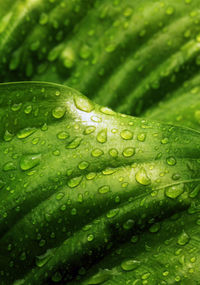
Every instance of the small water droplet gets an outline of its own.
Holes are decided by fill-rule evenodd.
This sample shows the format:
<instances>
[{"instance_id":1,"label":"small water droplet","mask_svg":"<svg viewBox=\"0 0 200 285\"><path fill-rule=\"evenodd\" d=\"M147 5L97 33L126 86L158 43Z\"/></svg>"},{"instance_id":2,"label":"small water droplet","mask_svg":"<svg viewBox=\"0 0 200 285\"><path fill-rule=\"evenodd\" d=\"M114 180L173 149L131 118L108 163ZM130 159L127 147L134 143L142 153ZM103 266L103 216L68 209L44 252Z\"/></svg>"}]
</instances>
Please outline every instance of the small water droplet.
<instances>
[{"instance_id":1,"label":"small water droplet","mask_svg":"<svg viewBox=\"0 0 200 285\"><path fill-rule=\"evenodd\" d=\"M140 135L139 133L137 137L138 141L144 142L146 138L146 134L145 133L141 133Z\"/></svg>"},{"instance_id":2,"label":"small water droplet","mask_svg":"<svg viewBox=\"0 0 200 285\"><path fill-rule=\"evenodd\" d=\"M98 191L100 194L104 194L110 191L110 186L106 185L103 186L98 189Z\"/></svg>"},{"instance_id":3,"label":"small water droplet","mask_svg":"<svg viewBox=\"0 0 200 285\"><path fill-rule=\"evenodd\" d=\"M8 163L4 164L3 169L3 171L9 171L17 169L16 168L15 164L12 162L6 162Z\"/></svg>"},{"instance_id":4,"label":"small water droplet","mask_svg":"<svg viewBox=\"0 0 200 285\"><path fill-rule=\"evenodd\" d=\"M69 136L69 134L67 132L63 131L62 131L57 134L57 138L61 140L67 139Z\"/></svg>"},{"instance_id":5,"label":"small water droplet","mask_svg":"<svg viewBox=\"0 0 200 285\"><path fill-rule=\"evenodd\" d=\"M183 231L178 238L177 243L182 246L186 245L188 243L190 239L189 235L184 231Z\"/></svg>"},{"instance_id":6,"label":"small water droplet","mask_svg":"<svg viewBox=\"0 0 200 285\"><path fill-rule=\"evenodd\" d=\"M15 135L11 134L8 130L6 130L4 136L4 141L8 142L12 140L14 136Z\"/></svg>"},{"instance_id":7,"label":"small water droplet","mask_svg":"<svg viewBox=\"0 0 200 285\"><path fill-rule=\"evenodd\" d=\"M168 157L166 160L168 165L173 166L176 164L176 159L172 156Z\"/></svg>"},{"instance_id":8,"label":"small water droplet","mask_svg":"<svg viewBox=\"0 0 200 285\"><path fill-rule=\"evenodd\" d=\"M92 153L91 153L93 157L101 157L99 156L103 155L104 152L100 149L97 148L93 150Z\"/></svg>"},{"instance_id":9,"label":"small water droplet","mask_svg":"<svg viewBox=\"0 0 200 285\"><path fill-rule=\"evenodd\" d=\"M96 130L96 127L94 126L90 126L86 127L86 128L83 133L84 135L88 135L92 133Z\"/></svg>"},{"instance_id":10,"label":"small water droplet","mask_svg":"<svg viewBox=\"0 0 200 285\"><path fill-rule=\"evenodd\" d=\"M80 162L78 166L80 170L86 170L84 169L88 168L89 164L87 161L83 161L81 162Z\"/></svg>"},{"instance_id":11,"label":"small water droplet","mask_svg":"<svg viewBox=\"0 0 200 285\"><path fill-rule=\"evenodd\" d=\"M160 224L158 223L156 223L152 225L149 229L150 232L153 233L157 233L160 229Z\"/></svg>"},{"instance_id":12,"label":"small water droplet","mask_svg":"<svg viewBox=\"0 0 200 285\"><path fill-rule=\"evenodd\" d=\"M116 158L118 155L118 153L117 149L113 148L109 150L109 153L111 157Z\"/></svg>"},{"instance_id":13,"label":"small water droplet","mask_svg":"<svg viewBox=\"0 0 200 285\"><path fill-rule=\"evenodd\" d=\"M116 209L112 209L106 214L107 218L112 218L118 214L119 213L119 209L117 207Z\"/></svg>"},{"instance_id":14,"label":"small water droplet","mask_svg":"<svg viewBox=\"0 0 200 285\"><path fill-rule=\"evenodd\" d=\"M87 238L88 241L93 241L94 237L94 235L93 234L89 234Z\"/></svg>"},{"instance_id":15,"label":"small water droplet","mask_svg":"<svg viewBox=\"0 0 200 285\"><path fill-rule=\"evenodd\" d=\"M56 195L56 200L60 200L64 197L64 193L60 192Z\"/></svg>"}]
</instances>

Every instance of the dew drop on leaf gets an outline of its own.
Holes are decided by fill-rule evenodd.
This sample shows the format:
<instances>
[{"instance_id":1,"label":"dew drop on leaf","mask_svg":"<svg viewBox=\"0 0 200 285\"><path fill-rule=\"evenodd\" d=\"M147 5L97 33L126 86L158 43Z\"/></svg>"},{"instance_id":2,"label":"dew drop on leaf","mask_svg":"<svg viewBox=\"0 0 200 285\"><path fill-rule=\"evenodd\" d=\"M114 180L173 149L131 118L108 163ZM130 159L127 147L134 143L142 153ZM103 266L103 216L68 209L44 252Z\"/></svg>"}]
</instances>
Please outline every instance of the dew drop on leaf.
<instances>
[{"instance_id":1,"label":"dew drop on leaf","mask_svg":"<svg viewBox=\"0 0 200 285\"><path fill-rule=\"evenodd\" d=\"M131 140L133 137L133 133L129 130L123 130L120 134L123 139L126 140Z\"/></svg>"},{"instance_id":2,"label":"dew drop on leaf","mask_svg":"<svg viewBox=\"0 0 200 285\"><path fill-rule=\"evenodd\" d=\"M85 97L78 96L74 98L74 101L75 105L79 110L90 113L94 108L94 104L89 99Z\"/></svg>"},{"instance_id":3,"label":"dew drop on leaf","mask_svg":"<svg viewBox=\"0 0 200 285\"><path fill-rule=\"evenodd\" d=\"M55 119L61 119L65 114L66 110L64 106L59 106L55 107L52 111L52 114Z\"/></svg>"},{"instance_id":4,"label":"dew drop on leaf","mask_svg":"<svg viewBox=\"0 0 200 285\"><path fill-rule=\"evenodd\" d=\"M123 261L121 264L121 268L125 271L131 271L136 269L140 266L141 262L137 260L133 259L128 259L130 260Z\"/></svg>"},{"instance_id":5,"label":"dew drop on leaf","mask_svg":"<svg viewBox=\"0 0 200 285\"><path fill-rule=\"evenodd\" d=\"M147 185L151 184L151 180L148 176L146 170L142 167L136 174L135 176L136 180L139 184L147 186Z\"/></svg>"},{"instance_id":6,"label":"dew drop on leaf","mask_svg":"<svg viewBox=\"0 0 200 285\"><path fill-rule=\"evenodd\" d=\"M110 191L110 187L107 185L103 185L105 186L101 186L98 190L98 191L100 194L104 194Z\"/></svg>"},{"instance_id":7,"label":"dew drop on leaf","mask_svg":"<svg viewBox=\"0 0 200 285\"><path fill-rule=\"evenodd\" d=\"M41 159L41 154L30 154L22 156L21 160L20 161L20 168L24 171L28 170L36 166L40 163Z\"/></svg>"},{"instance_id":8,"label":"dew drop on leaf","mask_svg":"<svg viewBox=\"0 0 200 285\"><path fill-rule=\"evenodd\" d=\"M103 130L101 130L97 135L97 141L100 143L105 143L107 140L107 130L105 129Z\"/></svg>"}]
</instances>

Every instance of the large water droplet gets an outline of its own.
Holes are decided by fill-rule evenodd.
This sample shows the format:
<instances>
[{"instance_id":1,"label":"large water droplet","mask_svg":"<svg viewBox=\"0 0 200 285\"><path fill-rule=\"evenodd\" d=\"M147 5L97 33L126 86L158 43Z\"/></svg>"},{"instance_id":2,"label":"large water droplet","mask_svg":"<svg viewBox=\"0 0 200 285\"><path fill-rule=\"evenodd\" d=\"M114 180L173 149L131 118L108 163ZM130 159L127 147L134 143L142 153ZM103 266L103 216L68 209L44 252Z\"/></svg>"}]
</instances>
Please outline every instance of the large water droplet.
<instances>
[{"instance_id":1,"label":"large water droplet","mask_svg":"<svg viewBox=\"0 0 200 285\"><path fill-rule=\"evenodd\" d=\"M176 164L176 159L172 156L168 157L166 160L168 165L173 166Z\"/></svg>"},{"instance_id":2,"label":"large water droplet","mask_svg":"<svg viewBox=\"0 0 200 285\"><path fill-rule=\"evenodd\" d=\"M189 241L190 239L189 235L188 235L184 230L178 238L177 243L182 246L186 245Z\"/></svg>"},{"instance_id":3,"label":"large water droplet","mask_svg":"<svg viewBox=\"0 0 200 285\"><path fill-rule=\"evenodd\" d=\"M75 148L79 147L80 143L81 145L82 138L76 138L72 141L67 145L66 144L66 149L77 149Z\"/></svg>"},{"instance_id":4,"label":"large water droplet","mask_svg":"<svg viewBox=\"0 0 200 285\"><path fill-rule=\"evenodd\" d=\"M129 260L123 261L121 264L121 268L126 271L131 271L136 269L140 266L141 262L137 260L131 259Z\"/></svg>"},{"instance_id":5,"label":"large water droplet","mask_svg":"<svg viewBox=\"0 0 200 285\"><path fill-rule=\"evenodd\" d=\"M135 153L135 148L129 147L124 149L122 154L123 154L124 157L130 157L134 155Z\"/></svg>"},{"instance_id":6,"label":"large water droplet","mask_svg":"<svg viewBox=\"0 0 200 285\"><path fill-rule=\"evenodd\" d=\"M151 184L151 180L148 176L145 169L143 168L142 168L136 173L135 177L137 182L143 185L147 185Z\"/></svg>"},{"instance_id":7,"label":"large water droplet","mask_svg":"<svg viewBox=\"0 0 200 285\"><path fill-rule=\"evenodd\" d=\"M81 182L83 177L81 176L77 177L75 177L69 180L68 183L67 183L70 188L74 188L78 186Z\"/></svg>"},{"instance_id":8,"label":"large water droplet","mask_svg":"<svg viewBox=\"0 0 200 285\"><path fill-rule=\"evenodd\" d=\"M5 171L9 171L17 169L16 168L15 164L12 162L6 162L8 163L4 164L3 169Z\"/></svg>"},{"instance_id":9,"label":"large water droplet","mask_svg":"<svg viewBox=\"0 0 200 285\"><path fill-rule=\"evenodd\" d=\"M101 187L98 189L98 191L100 194L104 194L110 191L110 187L107 185L105 185Z\"/></svg>"},{"instance_id":10,"label":"large water droplet","mask_svg":"<svg viewBox=\"0 0 200 285\"><path fill-rule=\"evenodd\" d=\"M86 128L83 133L85 134L83 135L88 135L92 133L96 130L96 127L94 126L90 126L86 127Z\"/></svg>"},{"instance_id":11,"label":"large water droplet","mask_svg":"<svg viewBox=\"0 0 200 285\"><path fill-rule=\"evenodd\" d=\"M85 112L89 112L87 113L91 112L94 108L94 104L86 97L80 96L78 96L74 98L74 102L76 107L80 110Z\"/></svg>"},{"instance_id":12,"label":"large water droplet","mask_svg":"<svg viewBox=\"0 0 200 285\"><path fill-rule=\"evenodd\" d=\"M30 154L22 156L22 157L20 161L20 166L23 171L29 170L30 169L36 166L40 163L41 159L41 154Z\"/></svg>"},{"instance_id":13,"label":"large water droplet","mask_svg":"<svg viewBox=\"0 0 200 285\"><path fill-rule=\"evenodd\" d=\"M33 134L36 130L35 128L26 128L24 129L19 131L17 135L18 138L21 139L28 137Z\"/></svg>"},{"instance_id":14,"label":"large water droplet","mask_svg":"<svg viewBox=\"0 0 200 285\"><path fill-rule=\"evenodd\" d=\"M105 129L103 130L101 130L97 135L97 141L100 143L105 143L107 140L107 130Z\"/></svg>"},{"instance_id":15,"label":"large water droplet","mask_svg":"<svg viewBox=\"0 0 200 285\"><path fill-rule=\"evenodd\" d=\"M59 106L55 107L52 111L52 114L55 119L59 119L63 117L65 114L66 110L64 106Z\"/></svg>"},{"instance_id":16,"label":"large water droplet","mask_svg":"<svg viewBox=\"0 0 200 285\"><path fill-rule=\"evenodd\" d=\"M97 148L93 150L92 153L91 153L93 157L101 157L99 156L103 155L103 151L100 149Z\"/></svg>"},{"instance_id":17,"label":"large water droplet","mask_svg":"<svg viewBox=\"0 0 200 285\"><path fill-rule=\"evenodd\" d=\"M171 186L167 188L165 192L166 196L172 199L175 199L176 198L184 192L184 184L179 184L177 185Z\"/></svg>"},{"instance_id":18,"label":"large water droplet","mask_svg":"<svg viewBox=\"0 0 200 285\"><path fill-rule=\"evenodd\" d=\"M131 131L127 130L123 130L120 134L123 139L126 140L131 140L133 137L133 133Z\"/></svg>"},{"instance_id":19,"label":"large water droplet","mask_svg":"<svg viewBox=\"0 0 200 285\"><path fill-rule=\"evenodd\" d=\"M90 164L86 161L81 161L83 162L80 162L78 166L80 170L82 170L86 169L89 165Z\"/></svg>"}]
</instances>

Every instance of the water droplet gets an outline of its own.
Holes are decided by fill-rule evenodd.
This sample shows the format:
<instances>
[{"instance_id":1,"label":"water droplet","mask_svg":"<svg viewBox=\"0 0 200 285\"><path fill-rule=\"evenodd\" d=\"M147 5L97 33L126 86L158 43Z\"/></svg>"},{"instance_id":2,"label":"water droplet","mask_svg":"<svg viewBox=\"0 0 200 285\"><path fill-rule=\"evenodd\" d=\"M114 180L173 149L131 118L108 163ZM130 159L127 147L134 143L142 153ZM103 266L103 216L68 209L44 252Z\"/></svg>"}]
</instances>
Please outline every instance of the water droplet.
<instances>
[{"instance_id":1,"label":"water droplet","mask_svg":"<svg viewBox=\"0 0 200 285\"><path fill-rule=\"evenodd\" d=\"M172 156L168 157L166 160L168 165L173 166L176 164L176 159Z\"/></svg>"},{"instance_id":2,"label":"water droplet","mask_svg":"<svg viewBox=\"0 0 200 285\"><path fill-rule=\"evenodd\" d=\"M137 137L138 141L144 142L146 138L146 134L145 133L141 133L140 135L139 133Z\"/></svg>"},{"instance_id":3,"label":"water droplet","mask_svg":"<svg viewBox=\"0 0 200 285\"><path fill-rule=\"evenodd\" d=\"M87 238L88 241L93 241L94 237L94 235L93 234L89 234Z\"/></svg>"},{"instance_id":4,"label":"water droplet","mask_svg":"<svg viewBox=\"0 0 200 285\"><path fill-rule=\"evenodd\" d=\"M61 192L56 195L56 200L60 200L64 197L64 193Z\"/></svg>"},{"instance_id":5,"label":"water droplet","mask_svg":"<svg viewBox=\"0 0 200 285\"><path fill-rule=\"evenodd\" d=\"M130 157L134 155L135 153L135 148L129 147L124 149L122 154L123 154L124 157Z\"/></svg>"},{"instance_id":6,"label":"water droplet","mask_svg":"<svg viewBox=\"0 0 200 285\"><path fill-rule=\"evenodd\" d=\"M30 169L36 166L40 163L41 159L41 154L30 154L22 156L22 157L20 161L20 166L23 171L29 170Z\"/></svg>"},{"instance_id":7,"label":"water droplet","mask_svg":"<svg viewBox=\"0 0 200 285\"><path fill-rule=\"evenodd\" d=\"M67 139L69 136L69 134L67 132L63 131L61 133L60 131L57 135L57 138L61 140Z\"/></svg>"},{"instance_id":8,"label":"water droplet","mask_svg":"<svg viewBox=\"0 0 200 285\"><path fill-rule=\"evenodd\" d=\"M80 170L84 170L84 169L88 168L89 164L87 161L83 161L81 162L80 162L78 166Z\"/></svg>"},{"instance_id":9,"label":"water droplet","mask_svg":"<svg viewBox=\"0 0 200 285\"><path fill-rule=\"evenodd\" d=\"M190 192L189 196L190 198L194 198L197 197L198 193L199 195L200 189L200 184L198 185Z\"/></svg>"},{"instance_id":10,"label":"water droplet","mask_svg":"<svg viewBox=\"0 0 200 285\"><path fill-rule=\"evenodd\" d=\"M118 170L114 168L107 168L105 169L101 172L105 175L110 175L116 172Z\"/></svg>"},{"instance_id":11,"label":"water droplet","mask_svg":"<svg viewBox=\"0 0 200 285\"><path fill-rule=\"evenodd\" d=\"M107 140L107 129L103 129L105 130L101 130L97 135L97 141L100 143L105 143Z\"/></svg>"},{"instance_id":12,"label":"water droplet","mask_svg":"<svg viewBox=\"0 0 200 285\"><path fill-rule=\"evenodd\" d=\"M182 246L186 245L188 243L190 239L189 235L184 231L183 231L178 238L177 243Z\"/></svg>"},{"instance_id":13,"label":"water droplet","mask_svg":"<svg viewBox=\"0 0 200 285\"><path fill-rule=\"evenodd\" d=\"M84 135L88 135L92 133L96 130L96 127L94 126L90 126L86 127L86 129L84 131Z\"/></svg>"},{"instance_id":14,"label":"water droplet","mask_svg":"<svg viewBox=\"0 0 200 285\"><path fill-rule=\"evenodd\" d=\"M160 224L158 223L156 223L152 225L149 229L150 232L153 233L157 233L160 229Z\"/></svg>"},{"instance_id":15,"label":"water droplet","mask_svg":"<svg viewBox=\"0 0 200 285\"><path fill-rule=\"evenodd\" d=\"M17 138L22 139L26 138L33 134L35 131L36 133L36 129L34 128L26 128L24 129L19 131L17 135Z\"/></svg>"},{"instance_id":16,"label":"water droplet","mask_svg":"<svg viewBox=\"0 0 200 285\"><path fill-rule=\"evenodd\" d=\"M113 116L111 115L115 115L115 112L111 109L107 107L101 107L100 110L103 114L109 115Z\"/></svg>"},{"instance_id":17,"label":"water droplet","mask_svg":"<svg viewBox=\"0 0 200 285\"><path fill-rule=\"evenodd\" d=\"M121 264L121 268L126 271L131 271L136 269L140 266L141 262L137 260L131 259L129 260L123 261Z\"/></svg>"},{"instance_id":18,"label":"water droplet","mask_svg":"<svg viewBox=\"0 0 200 285\"><path fill-rule=\"evenodd\" d=\"M86 179L91 180L95 178L96 177L96 173L95 172L91 172L86 175Z\"/></svg>"},{"instance_id":19,"label":"water droplet","mask_svg":"<svg viewBox=\"0 0 200 285\"><path fill-rule=\"evenodd\" d=\"M119 213L119 209L117 207L116 209L112 209L106 214L107 218L112 218L118 214Z\"/></svg>"},{"instance_id":20,"label":"water droplet","mask_svg":"<svg viewBox=\"0 0 200 285\"><path fill-rule=\"evenodd\" d=\"M99 117L95 116L91 116L91 120L94 122L98 123L102 122L102 119Z\"/></svg>"},{"instance_id":21,"label":"water droplet","mask_svg":"<svg viewBox=\"0 0 200 285\"><path fill-rule=\"evenodd\" d=\"M151 180L148 176L145 169L143 168L142 168L136 173L135 177L137 182L141 184L142 185L146 185L144 186L151 184Z\"/></svg>"},{"instance_id":22,"label":"water droplet","mask_svg":"<svg viewBox=\"0 0 200 285\"><path fill-rule=\"evenodd\" d=\"M11 108L12 111L15 112L21 109L22 105L22 103L18 103L20 104L13 104Z\"/></svg>"},{"instance_id":23,"label":"water droplet","mask_svg":"<svg viewBox=\"0 0 200 285\"><path fill-rule=\"evenodd\" d=\"M65 114L66 110L64 106L59 106L55 107L52 111L52 114L55 119L59 119L63 117Z\"/></svg>"},{"instance_id":24,"label":"water droplet","mask_svg":"<svg viewBox=\"0 0 200 285\"><path fill-rule=\"evenodd\" d=\"M77 138L79 137L76 138L72 141L68 143L70 144L66 145L66 149L75 149L80 146L82 139L83 138Z\"/></svg>"},{"instance_id":25,"label":"water droplet","mask_svg":"<svg viewBox=\"0 0 200 285\"><path fill-rule=\"evenodd\" d=\"M161 144L167 144L169 141L170 140L166 137L161 140Z\"/></svg>"},{"instance_id":26,"label":"water droplet","mask_svg":"<svg viewBox=\"0 0 200 285\"><path fill-rule=\"evenodd\" d=\"M43 267L49 260L49 259L53 256L52 251L53 250L49 249L43 254L44 255L36 256L36 265L39 267Z\"/></svg>"},{"instance_id":27,"label":"water droplet","mask_svg":"<svg viewBox=\"0 0 200 285\"><path fill-rule=\"evenodd\" d=\"M74 98L74 102L76 107L80 110L85 112L89 112L87 113L91 112L94 108L94 104L86 97L80 96L78 96Z\"/></svg>"},{"instance_id":28,"label":"water droplet","mask_svg":"<svg viewBox=\"0 0 200 285\"><path fill-rule=\"evenodd\" d=\"M97 148L93 150L92 153L91 153L93 157L101 157L99 156L103 155L104 152L100 149Z\"/></svg>"},{"instance_id":29,"label":"water droplet","mask_svg":"<svg viewBox=\"0 0 200 285\"><path fill-rule=\"evenodd\" d=\"M70 188L74 188L78 186L80 184L82 180L82 176L78 176L80 177L75 177L69 180L68 183L67 183Z\"/></svg>"},{"instance_id":30,"label":"water droplet","mask_svg":"<svg viewBox=\"0 0 200 285\"><path fill-rule=\"evenodd\" d=\"M3 166L3 170L5 171L9 171L17 169L16 168L16 167L13 162L8 162Z\"/></svg>"},{"instance_id":31,"label":"water droplet","mask_svg":"<svg viewBox=\"0 0 200 285\"><path fill-rule=\"evenodd\" d=\"M113 148L109 150L109 152L110 156L116 158L118 156L118 152L117 149Z\"/></svg>"},{"instance_id":32,"label":"water droplet","mask_svg":"<svg viewBox=\"0 0 200 285\"><path fill-rule=\"evenodd\" d=\"M165 193L167 197L174 199L176 198L184 192L184 184L179 184L177 185L171 186L166 189Z\"/></svg>"},{"instance_id":33,"label":"water droplet","mask_svg":"<svg viewBox=\"0 0 200 285\"><path fill-rule=\"evenodd\" d=\"M26 114L30 114L32 110L32 107L33 106L29 105L25 107L24 112Z\"/></svg>"},{"instance_id":34,"label":"water droplet","mask_svg":"<svg viewBox=\"0 0 200 285\"><path fill-rule=\"evenodd\" d=\"M4 141L8 142L12 140L14 136L15 135L11 134L8 130L6 130L4 136Z\"/></svg>"},{"instance_id":35,"label":"water droplet","mask_svg":"<svg viewBox=\"0 0 200 285\"><path fill-rule=\"evenodd\" d=\"M126 140L131 140L133 137L133 133L131 131L127 130L123 130L120 134L123 139Z\"/></svg>"},{"instance_id":36,"label":"water droplet","mask_svg":"<svg viewBox=\"0 0 200 285\"><path fill-rule=\"evenodd\" d=\"M98 191L100 194L104 194L110 191L110 187L107 185L105 185L101 187L98 189Z\"/></svg>"}]
</instances>

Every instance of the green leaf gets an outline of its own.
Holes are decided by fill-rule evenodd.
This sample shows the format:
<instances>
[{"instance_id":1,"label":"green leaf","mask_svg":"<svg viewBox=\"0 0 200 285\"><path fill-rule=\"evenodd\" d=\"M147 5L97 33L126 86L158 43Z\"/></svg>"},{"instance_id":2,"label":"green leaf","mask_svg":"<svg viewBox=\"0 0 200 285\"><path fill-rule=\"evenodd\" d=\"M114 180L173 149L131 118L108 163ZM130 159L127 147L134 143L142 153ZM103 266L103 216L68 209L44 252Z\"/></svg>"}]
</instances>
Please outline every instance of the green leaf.
<instances>
[{"instance_id":1,"label":"green leaf","mask_svg":"<svg viewBox=\"0 0 200 285\"><path fill-rule=\"evenodd\" d=\"M128 116L116 113L110 109L97 105L73 89L63 86L49 83L23 82L22 83L0 84L0 115L1 125L0 130L1 150L0 163L1 167L0 186L0 230L1 234L0 245L1 258L0 263L2 284L42 284L56 282L62 284L69 281L92 265L123 242L127 241L132 235L143 231L151 225L189 207L199 199L200 137L198 132L183 128ZM136 266L138 262L132 263L123 266Z\"/></svg>"}]
</instances>

